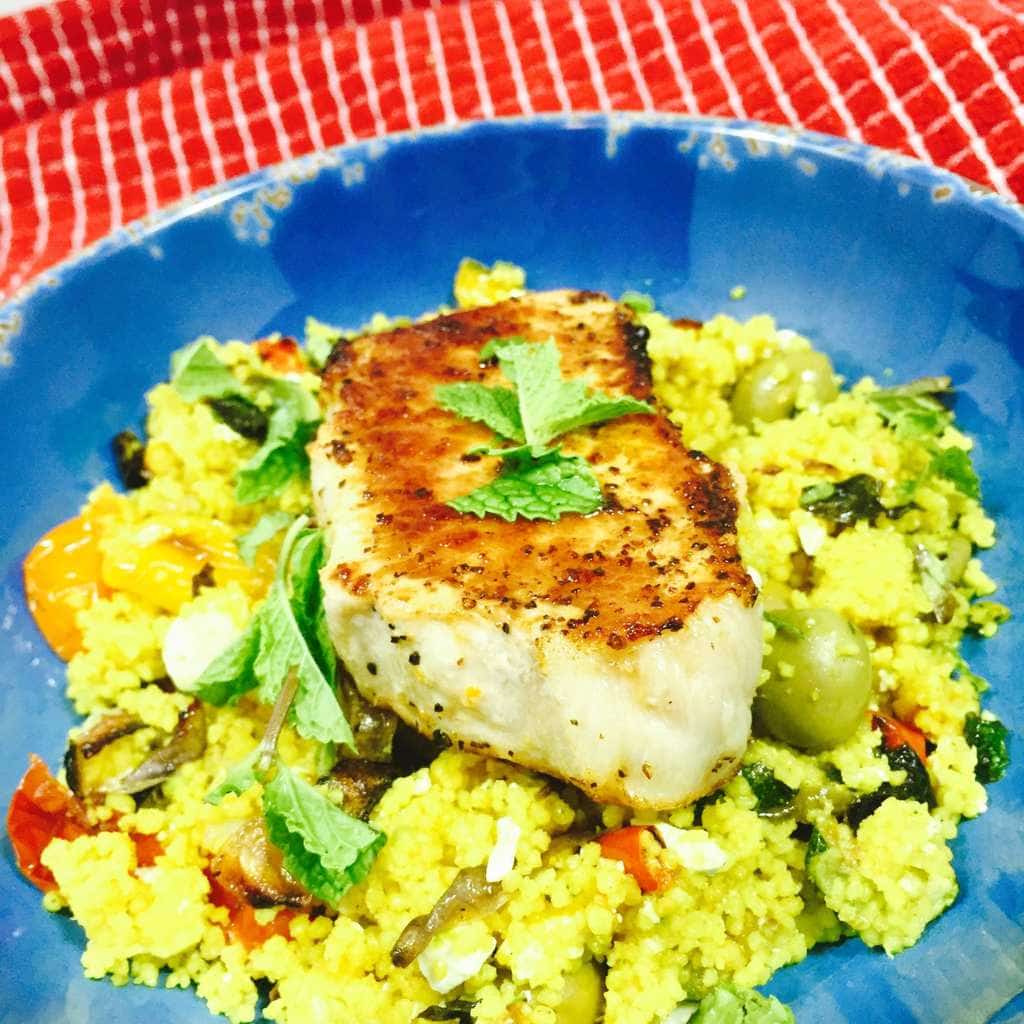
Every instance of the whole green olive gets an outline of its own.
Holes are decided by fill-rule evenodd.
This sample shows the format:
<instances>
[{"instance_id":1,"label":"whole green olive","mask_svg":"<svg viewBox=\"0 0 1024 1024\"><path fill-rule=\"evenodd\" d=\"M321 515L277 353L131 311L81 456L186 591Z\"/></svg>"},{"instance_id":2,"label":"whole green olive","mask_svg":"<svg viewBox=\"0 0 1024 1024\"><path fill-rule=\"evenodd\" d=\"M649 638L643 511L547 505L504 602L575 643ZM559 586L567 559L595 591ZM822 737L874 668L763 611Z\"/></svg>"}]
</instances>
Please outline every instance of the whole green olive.
<instances>
[{"instance_id":1,"label":"whole green olive","mask_svg":"<svg viewBox=\"0 0 1024 1024\"><path fill-rule=\"evenodd\" d=\"M603 979L596 965L591 961L587 961L566 979L561 1001L555 1009L555 1024L594 1024L600 1019L604 1006Z\"/></svg>"},{"instance_id":2,"label":"whole green olive","mask_svg":"<svg viewBox=\"0 0 1024 1024\"><path fill-rule=\"evenodd\" d=\"M830 609L808 609L770 612L770 621L776 626L776 633L764 663L771 676L759 689L754 702L754 715L761 727L775 738L801 749L820 750L836 746L852 735L862 721L871 695L871 667L869 653L863 635L844 618Z\"/></svg>"},{"instance_id":3,"label":"whole green olive","mask_svg":"<svg viewBox=\"0 0 1024 1024\"><path fill-rule=\"evenodd\" d=\"M770 422L787 417L796 409L829 402L835 398L838 392L831 363L825 354L811 350L802 350L774 355L750 367L737 381L731 401L733 415L737 422L749 426L756 420Z\"/></svg>"}]
</instances>

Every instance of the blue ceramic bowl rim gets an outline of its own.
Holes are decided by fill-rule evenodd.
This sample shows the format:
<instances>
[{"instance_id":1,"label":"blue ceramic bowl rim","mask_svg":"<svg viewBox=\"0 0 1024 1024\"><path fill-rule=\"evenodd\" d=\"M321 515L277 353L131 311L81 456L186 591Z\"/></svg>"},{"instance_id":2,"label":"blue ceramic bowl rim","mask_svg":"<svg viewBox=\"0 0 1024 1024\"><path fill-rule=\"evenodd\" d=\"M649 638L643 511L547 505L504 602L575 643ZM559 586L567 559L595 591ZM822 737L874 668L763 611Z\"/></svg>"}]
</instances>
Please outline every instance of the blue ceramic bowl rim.
<instances>
[{"instance_id":1,"label":"blue ceramic bowl rim","mask_svg":"<svg viewBox=\"0 0 1024 1024\"><path fill-rule=\"evenodd\" d=\"M1007 227L1024 241L1024 205L960 176L911 157L836 136L750 120L667 114L624 113L620 114L585 113L510 117L402 132L342 145L281 162L196 192L156 212L128 223L37 275L0 306L0 349L29 326L33 301L112 255L143 244L180 221L209 212L227 213L230 202L244 199L261 187L306 181L320 172L345 167L351 160L365 160L369 166L393 147L422 143L431 145L453 139L491 137L503 134L512 139L519 132L558 133L577 131L604 134L606 157L614 158L617 141L634 130L670 133L677 138L680 150L709 146L717 139L739 143L760 142L795 161L803 157L842 162L863 169L877 179L931 193L935 205L966 204ZM1017 1004L1013 999L1003 1010Z\"/></svg>"},{"instance_id":2,"label":"blue ceramic bowl rim","mask_svg":"<svg viewBox=\"0 0 1024 1024\"><path fill-rule=\"evenodd\" d=\"M667 129L682 135L688 131L695 142L700 135L791 146L794 151L857 163L880 177L891 176L908 184L948 190L943 200L957 199L986 204L987 212L1024 235L1024 203L1004 196L989 187L916 158L895 151L830 134L750 119L654 112L575 112L508 116L485 120L471 120L385 134L308 153L190 193L166 207L129 222L35 275L0 305L0 346L12 341L23 329L23 311L40 287L58 287L63 277L104 258L109 253L136 244L181 219L193 216L247 195L260 186L277 183L300 172L338 164L342 158L364 155L371 160L393 145L520 130L570 131L604 129L607 155L613 158L617 140L635 129Z\"/></svg>"}]
</instances>

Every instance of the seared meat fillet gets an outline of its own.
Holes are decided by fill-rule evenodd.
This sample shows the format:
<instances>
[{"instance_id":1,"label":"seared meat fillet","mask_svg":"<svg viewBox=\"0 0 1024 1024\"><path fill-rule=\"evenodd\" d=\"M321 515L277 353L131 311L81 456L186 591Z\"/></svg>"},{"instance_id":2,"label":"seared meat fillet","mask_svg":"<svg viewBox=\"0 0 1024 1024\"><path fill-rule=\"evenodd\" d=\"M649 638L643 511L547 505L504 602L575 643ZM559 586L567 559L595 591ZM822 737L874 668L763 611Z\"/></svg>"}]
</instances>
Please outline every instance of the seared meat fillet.
<instances>
[{"instance_id":1,"label":"seared meat fillet","mask_svg":"<svg viewBox=\"0 0 1024 1024\"><path fill-rule=\"evenodd\" d=\"M507 384L496 367L479 365L479 350L494 336L557 341L566 379L583 378L602 391L650 400L652 392L644 339L629 310L598 294L562 291L536 294L355 340L335 349L325 374L326 418L313 448L313 491L318 516L328 531L329 557L324 572L325 603L333 641L362 693L427 734L440 730L466 749L505 758L571 781L597 800L663 809L692 801L731 777L747 742L762 645L756 589L740 562L735 537L736 500L728 470L684 446L679 430L662 415L634 415L566 435L562 451L587 458L603 486L608 506L592 516L565 515L556 523L460 515L444 503L494 478L499 461L465 456L473 447L492 442L490 430L441 409L433 394L439 384L461 381Z\"/></svg>"}]
</instances>

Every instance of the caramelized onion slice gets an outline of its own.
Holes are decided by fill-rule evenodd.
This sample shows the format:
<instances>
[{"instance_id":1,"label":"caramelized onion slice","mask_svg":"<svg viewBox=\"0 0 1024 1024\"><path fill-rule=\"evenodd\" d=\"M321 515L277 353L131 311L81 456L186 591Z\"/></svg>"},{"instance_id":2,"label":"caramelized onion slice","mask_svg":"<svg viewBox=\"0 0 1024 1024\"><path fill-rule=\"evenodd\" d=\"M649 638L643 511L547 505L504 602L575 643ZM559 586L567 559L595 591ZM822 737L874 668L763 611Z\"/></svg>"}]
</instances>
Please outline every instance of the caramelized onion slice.
<instances>
[{"instance_id":1,"label":"caramelized onion slice","mask_svg":"<svg viewBox=\"0 0 1024 1024\"><path fill-rule=\"evenodd\" d=\"M205 714L201 701L195 700L181 713L176 727L168 743L154 752L134 770L107 782L101 788L102 792L135 794L166 781L181 766L202 756L206 748L206 729Z\"/></svg>"},{"instance_id":2,"label":"caramelized onion slice","mask_svg":"<svg viewBox=\"0 0 1024 1024\"><path fill-rule=\"evenodd\" d=\"M211 868L221 885L239 899L256 908L262 908L283 905L300 909L310 909L314 904L314 898L284 869L281 852L269 841L262 817L246 820L230 834L211 863Z\"/></svg>"},{"instance_id":3,"label":"caramelized onion slice","mask_svg":"<svg viewBox=\"0 0 1024 1024\"><path fill-rule=\"evenodd\" d=\"M485 875L485 865L461 870L428 915L417 916L407 924L390 952L394 966L406 967L413 963L434 936L448 925L489 913L500 908L505 900L500 883L487 883Z\"/></svg>"},{"instance_id":4,"label":"caramelized onion slice","mask_svg":"<svg viewBox=\"0 0 1024 1024\"><path fill-rule=\"evenodd\" d=\"M64 758L65 773L68 786L76 796L83 796L82 777L83 761L92 758L108 745L119 739L138 731L144 725L141 721L124 711L115 711L96 720L75 738L70 739Z\"/></svg>"}]
</instances>

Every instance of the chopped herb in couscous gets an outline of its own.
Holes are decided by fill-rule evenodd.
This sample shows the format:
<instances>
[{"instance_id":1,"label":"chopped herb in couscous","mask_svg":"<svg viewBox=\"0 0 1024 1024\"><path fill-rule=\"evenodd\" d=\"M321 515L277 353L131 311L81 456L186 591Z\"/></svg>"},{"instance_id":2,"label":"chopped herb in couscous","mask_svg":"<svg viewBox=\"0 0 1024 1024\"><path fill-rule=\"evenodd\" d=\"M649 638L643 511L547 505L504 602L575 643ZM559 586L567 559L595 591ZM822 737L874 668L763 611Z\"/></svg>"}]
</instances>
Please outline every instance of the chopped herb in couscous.
<instances>
[{"instance_id":1,"label":"chopped herb in couscous","mask_svg":"<svg viewBox=\"0 0 1024 1024\"><path fill-rule=\"evenodd\" d=\"M996 540L969 450L945 403L946 377L883 388L869 377L844 388L826 355L766 316L673 322L634 292L622 299L648 347L656 395L692 447L731 469L740 494L739 549L762 594L765 654L750 744L732 779L695 803L664 812L597 804L568 783L425 736L365 701L339 664L325 629L318 572L324 561L323 537L312 521L307 446L319 423L318 372L333 347L355 336L310 317L305 347L276 336L251 344L200 339L175 355L169 381L150 390L146 439L123 432L114 445L125 490L99 486L79 515L44 536L25 563L27 601L48 641L67 662L68 696L82 717L56 776L35 758L12 802L7 826L21 867L50 911L68 910L83 930L82 966L88 978L195 989L212 1012L233 1021L447 1021L487 1024L673 1024L728 1021L785 1024L792 1012L753 989L821 944L847 939L898 954L958 897L951 842L962 820L980 815L1008 760L1006 729L979 702L985 686L958 654L966 630L990 637L1007 616L976 554ZM524 293L525 273L513 264L462 263L454 284L459 307L480 307ZM379 316L365 330L391 327Z\"/></svg>"}]
</instances>

